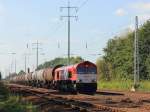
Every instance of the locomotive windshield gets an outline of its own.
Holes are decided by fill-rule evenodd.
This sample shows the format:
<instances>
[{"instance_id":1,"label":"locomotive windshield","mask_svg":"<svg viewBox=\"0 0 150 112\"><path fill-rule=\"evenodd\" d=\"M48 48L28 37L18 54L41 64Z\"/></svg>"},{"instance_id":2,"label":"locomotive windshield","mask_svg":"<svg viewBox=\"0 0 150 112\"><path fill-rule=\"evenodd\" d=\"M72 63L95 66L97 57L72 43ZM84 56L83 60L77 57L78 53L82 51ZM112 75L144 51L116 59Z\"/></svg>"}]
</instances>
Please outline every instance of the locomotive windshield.
<instances>
[{"instance_id":1,"label":"locomotive windshield","mask_svg":"<svg viewBox=\"0 0 150 112\"><path fill-rule=\"evenodd\" d=\"M80 74L96 74L97 72L97 71L96 67L91 67L93 66L88 67L84 66L81 66L77 67L77 73Z\"/></svg>"}]
</instances>

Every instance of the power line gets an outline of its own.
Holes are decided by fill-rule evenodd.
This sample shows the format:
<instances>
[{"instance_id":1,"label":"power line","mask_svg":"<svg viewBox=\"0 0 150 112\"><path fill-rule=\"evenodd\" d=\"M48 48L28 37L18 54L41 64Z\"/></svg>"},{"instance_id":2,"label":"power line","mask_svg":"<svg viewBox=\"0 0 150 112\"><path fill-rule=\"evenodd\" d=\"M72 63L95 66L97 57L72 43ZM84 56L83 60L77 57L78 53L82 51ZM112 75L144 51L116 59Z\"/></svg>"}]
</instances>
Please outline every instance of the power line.
<instances>
[{"instance_id":1,"label":"power line","mask_svg":"<svg viewBox=\"0 0 150 112\"><path fill-rule=\"evenodd\" d=\"M51 34L52 37L55 33L56 35L57 30L58 31L61 27L62 29L63 23L58 23L58 25L56 25L52 33ZM79 0L77 3L77 4L82 3L80 4L78 10L76 11L80 12L79 11L82 7L86 5L89 0L86 0L81 3L81 1L82 0Z\"/></svg>"},{"instance_id":2,"label":"power line","mask_svg":"<svg viewBox=\"0 0 150 112\"><path fill-rule=\"evenodd\" d=\"M26 74L26 70L27 62L27 55L25 53L25 72Z\"/></svg>"},{"instance_id":3,"label":"power line","mask_svg":"<svg viewBox=\"0 0 150 112\"><path fill-rule=\"evenodd\" d=\"M24 55L24 60L25 58L24 62L25 60L24 65L25 69L24 67L25 71L24 69L25 73L26 73L27 68L26 70L27 67L27 58L28 54L27 51ZM26 43L26 49L30 48L29 47L28 43L27 45Z\"/></svg>"},{"instance_id":4,"label":"power line","mask_svg":"<svg viewBox=\"0 0 150 112\"><path fill-rule=\"evenodd\" d=\"M17 73L16 72L16 57L13 57L17 54L14 52L10 53L7 53L11 55L12 55L12 59L10 67L12 68L10 68L12 73L13 72ZM14 67L14 71L13 70Z\"/></svg>"},{"instance_id":5,"label":"power line","mask_svg":"<svg viewBox=\"0 0 150 112\"><path fill-rule=\"evenodd\" d=\"M32 49L36 49L36 68L38 68L39 60L39 49L43 49L41 48L40 47L41 43L38 42L38 39L36 43L31 43L34 45L36 45L36 47Z\"/></svg>"},{"instance_id":6,"label":"power line","mask_svg":"<svg viewBox=\"0 0 150 112\"><path fill-rule=\"evenodd\" d=\"M62 29L63 23L57 23L59 24L55 25L55 27L52 32L51 35L52 37L55 33L56 35L57 30L58 31L61 27Z\"/></svg>"},{"instance_id":7,"label":"power line","mask_svg":"<svg viewBox=\"0 0 150 112\"><path fill-rule=\"evenodd\" d=\"M78 2L77 2L78 4L81 3L79 6L79 8L76 7L71 7L67 9L75 8L76 9L76 12L79 12L80 9L90 0L86 0L81 3L81 0L78 0ZM60 23L57 25L56 26L51 34L51 36L52 36L56 34L56 32L61 28L62 28L63 25L62 23ZM68 65L70 63L70 58L69 58L70 56L69 56L70 53L69 53L70 51L69 49L71 48L69 47L70 45L68 45L68 57L69 59L68 59ZM60 44L58 43L58 48L60 48ZM62 10L63 8L67 8L67 7L61 7ZM77 19L77 16L74 16ZM61 18L64 18L61 16ZM69 44L70 42L67 43ZM66 16L67 17L67 16ZM72 16L73 17L73 16ZM70 40L69 41L70 41Z\"/></svg>"},{"instance_id":8,"label":"power line","mask_svg":"<svg viewBox=\"0 0 150 112\"><path fill-rule=\"evenodd\" d=\"M85 5L86 5L89 0L85 0L79 7L78 11Z\"/></svg>"},{"instance_id":9,"label":"power line","mask_svg":"<svg viewBox=\"0 0 150 112\"><path fill-rule=\"evenodd\" d=\"M70 65L70 36L71 24L70 26L71 22L71 18L76 18L77 20L77 16L72 15L70 14L71 10L71 9L75 9L77 13L78 8L76 7L70 6L70 0L68 0L68 6L64 7L60 7L61 10L66 9L67 9L68 13L67 16L61 16L62 19L65 18L69 19L68 20L68 65Z\"/></svg>"}]
</instances>

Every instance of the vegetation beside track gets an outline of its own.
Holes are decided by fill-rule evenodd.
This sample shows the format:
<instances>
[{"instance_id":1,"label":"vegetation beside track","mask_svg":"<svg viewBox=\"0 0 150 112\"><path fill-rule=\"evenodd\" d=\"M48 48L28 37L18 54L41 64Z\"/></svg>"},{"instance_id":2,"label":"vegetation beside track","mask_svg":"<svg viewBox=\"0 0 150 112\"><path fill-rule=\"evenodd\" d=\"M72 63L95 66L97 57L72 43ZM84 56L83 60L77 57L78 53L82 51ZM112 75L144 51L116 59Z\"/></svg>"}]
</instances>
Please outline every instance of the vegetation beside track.
<instances>
[{"instance_id":1,"label":"vegetation beside track","mask_svg":"<svg viewBox=\"0 0 150 112\"><path fill-rule=\"evenodd\" d=\"M24 103L22 102L20 97L16 96L9 96L9 98L5 101L1 101L0 104L0 111L3 112L35 112L35 109L32 104L28 103Z\"/></svg>"},{"instance_id":2,"label":"vegetation beside track","mask_svg":"<svg viewBox=\"0 0 150 112\"><path fill-rule=\"evenodd\" d=\"M12 95L10 93L6 86L3 84L4 83L0 81L0 112L35 112L35 109L32 105L32 104L24 102L21 101L21 97Z\"/></svg>"},{"instance_id":3,"label":"vegetation beside track","mask_svg":"<svg viewBox=\"0 0 150 112\"><path fill-rule=\"evenodd\" d=\"M131 80L112 80L108 81L104 80L102 80L98 82L98 89L100 89L107 90L105 89L110 90L124 90L128 91L132 89L131 88L133 85L133 81ZM144 81L140 81L140 85L138 89L138 91L149 92L150 92L150 81L146 81L148 80Z\"/></svg>"},{"instance_id":4,"label":"vegetation beside track","mask_svg":"<svg viewBox=\"0 0 150 112\"><path fill-rule=\"evenodd\" d=\"M115 36L116 37L110 39L107 43L106 47L104 49L104 53L103 57L99 58L97 61L98 75L99 80L100 80L98 85L99 89L105 89L124 90L130 90L132 86L133 88L134 72L134 57L133 52L134 54L134 31L127 31L123 33L123 34ZM140 85L137 85L137 90L145 92L150 92L150 46L149 48L150 42L150 20L149 20L146 22L141 26L140 25L138 33L139 35L139 64L140 62L139 68L140 80Z\"/></svg>"},{"instance_id":5,"label":"vegetation beside track","mask_svg":"<svg viewBox=\"0 0 150 112\"><path fill-rule=\"evenodd\" d=\"M134 50L134 31L128 31L121 35L118 35L113 38L112 38L107 42L107 46L104 49L104 55L103 57L98 59L97 61L98 73L100 74L100 78L103 79L111 80L122 79L133 80L134 68L134 54L133 56ZM150 20L149 20L146 22L141 26L140 25L138 33L139 35L139 62L140 64L139 68L140 74L140 80L150 80L150 46L149 48L150 42Z\"/></svg>"}]
</instances>

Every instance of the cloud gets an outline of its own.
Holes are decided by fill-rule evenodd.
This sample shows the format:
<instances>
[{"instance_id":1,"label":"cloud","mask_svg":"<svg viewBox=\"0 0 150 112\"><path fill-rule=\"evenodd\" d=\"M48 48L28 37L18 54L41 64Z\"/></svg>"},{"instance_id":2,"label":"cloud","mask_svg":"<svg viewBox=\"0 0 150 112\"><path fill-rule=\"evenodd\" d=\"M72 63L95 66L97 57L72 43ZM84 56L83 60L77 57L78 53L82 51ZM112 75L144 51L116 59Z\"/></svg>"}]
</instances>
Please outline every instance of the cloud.
<instances>
[{"instance_id":1,"label":"cloud","mask_svg":"<svg viewBox=\"0 0 150 112\"><path fill-rule=\"evenodd\" d=\"M123 16L127 14L127 12L122 8L120 8L116 10L115 13L117 16Z\"/></svg>"},{"instance_id":2,"label":"cloud","mask_svg":"<svg viewBox=\"0 0 150 112\"><path fill-rule=\"evenodd\" d=\"M132 8L140 11L150 11L150 2L135 2L137 3L133 3L131 6Z\"/></svg>"}]
</instances>

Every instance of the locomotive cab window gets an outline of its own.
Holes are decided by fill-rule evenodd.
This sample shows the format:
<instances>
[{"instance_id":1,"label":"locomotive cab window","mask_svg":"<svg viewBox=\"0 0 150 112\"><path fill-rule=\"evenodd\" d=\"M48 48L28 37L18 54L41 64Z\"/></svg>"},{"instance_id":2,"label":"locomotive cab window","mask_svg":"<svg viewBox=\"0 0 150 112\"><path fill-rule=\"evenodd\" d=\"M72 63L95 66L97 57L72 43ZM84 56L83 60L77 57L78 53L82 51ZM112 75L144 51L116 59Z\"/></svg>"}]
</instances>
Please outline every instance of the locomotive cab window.
<instances>
[{"instance_id":1,"label":"locomotive cab window","mask_svg":"<svg viewBox=\"0 0 150 112\"><path fill-rule=\"evenodd\" d=\"M96 67L92 66L87 67L85 66L79 66L77 69L77 73L80 74L96 74L97 72L97 71Z\"/></svg>"}]
</instances>

